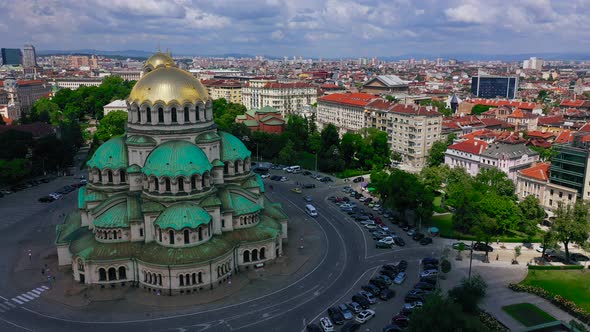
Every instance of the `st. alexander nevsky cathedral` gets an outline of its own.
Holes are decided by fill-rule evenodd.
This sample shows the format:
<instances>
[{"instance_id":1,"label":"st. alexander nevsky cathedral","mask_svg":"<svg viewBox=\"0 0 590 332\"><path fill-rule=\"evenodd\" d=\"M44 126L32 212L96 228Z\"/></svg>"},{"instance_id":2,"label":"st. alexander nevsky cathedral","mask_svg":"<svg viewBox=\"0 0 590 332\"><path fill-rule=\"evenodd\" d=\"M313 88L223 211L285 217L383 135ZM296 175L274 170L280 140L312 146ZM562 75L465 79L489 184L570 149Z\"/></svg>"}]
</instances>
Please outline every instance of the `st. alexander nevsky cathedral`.
<instances>
[{"instance_id":1,"label":"st. alexander nevsky cathedral","mask_svg":"<svg viewBox=\"0 0 590 332\"><path fill-rule=\"evenodd\" d=\"M233 274L270 263L282 255L283 240L287 240L287 217L278 203L273 203L266 198L263 180L251 171L251 153L239 139L229 133L218 131L213 121L212 102L205 87L190 73L180 69L168 54L158 52L146 61L141 79L136 83L127 100L128 120L126 135L112 138L99 147L88 162L88 184L79 190L77 211L68 215L58 228L56 242L60 267L71 265L74 280L83 284L105 287L135 286L161 295L186 294L224 286Z\"/></svg>"}]
</instances>

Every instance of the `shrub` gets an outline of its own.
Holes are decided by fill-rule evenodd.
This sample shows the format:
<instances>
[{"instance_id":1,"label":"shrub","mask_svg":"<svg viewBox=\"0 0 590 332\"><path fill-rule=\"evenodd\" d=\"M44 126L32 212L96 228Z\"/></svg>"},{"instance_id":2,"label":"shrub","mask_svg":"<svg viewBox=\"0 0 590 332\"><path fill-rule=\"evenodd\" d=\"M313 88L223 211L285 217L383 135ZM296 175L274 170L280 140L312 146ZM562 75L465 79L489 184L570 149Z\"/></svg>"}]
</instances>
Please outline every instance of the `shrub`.
<instances>
[{"instance_id":1,"label":"shrub","mask_svg":"<svg viewBox=\"0 0 590 332\"><path fill-rule=\"evenodd\" d=\"M368 171L353 169L347 169L343 171L336 174L336 177L341 178L345 178L358 176L367 175L368 177Z\"/></svg>"},{"instance_id":2,"label":"shrub","mask_svg":"<svg viewBox=\"0 0 590 332\"><path fill-rule=\"evenodd\" d=\"M451 264L447 259L443 259L441 263L441 271L444 273L448 273L451 269Z\"/></svg>"},{"instance_id":3,"label":"shrub","mask_svg":"<svg viewBox=\"0 0 590 332\"><path fill-rule=\"evenodd\" d=\"M507 332L510 330L493 316L487 312L482 310L479 310L478 315L480 320L490 331L499 332Z\"/></svg>"},{"instance_id":4,"label":"shrub","mask_svg":"<svg viewBox=\"0 0 590 332\"><path fill-rule=\"evenodd\" d=\"M562 265L558 266L554 265L529 265L528 268L530 270L573 270L584 269L584 266L580 265Z\"/></svg>"}]
</instances>

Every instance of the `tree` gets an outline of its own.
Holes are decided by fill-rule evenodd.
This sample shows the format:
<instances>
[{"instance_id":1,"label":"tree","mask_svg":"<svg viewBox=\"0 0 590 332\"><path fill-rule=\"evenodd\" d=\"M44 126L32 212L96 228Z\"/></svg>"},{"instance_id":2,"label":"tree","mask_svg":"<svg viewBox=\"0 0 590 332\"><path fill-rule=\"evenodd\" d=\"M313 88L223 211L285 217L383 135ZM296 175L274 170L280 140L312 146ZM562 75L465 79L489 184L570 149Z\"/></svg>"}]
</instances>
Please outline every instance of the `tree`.
<instances>
[{"instance_id":1,"label":"tree","mask_svg":"<svg viewBox=\"0 0 590 332\"><path fill-rule=\"evenodd\" d=\"M0 181L7 183L14 183L26 177L31 171L30 163L25 159L14 159L8 160L0 159Z\"/></svg>"},{"instance_id":2,"label":"tree","mask_svg":"<svg viewBox=\"0 0 590 332\"><path fill-rule=\"evenodd\" d=\"M321 131L321 151L326 152L334 146L339 147L340 141L338 131L334 125L330 123Z\"/></svg>"},{"instance_id":3,"label":"tree","mask_svg":"<svg viewBox=\"0 0 590 332\"><path fill-rule=\"evenodd\" d=\"M480 211L490 218L494 219L496 222L496 231L501 233L510 230L516 229L522 219L521 212L518 206L514 200L505 196L500 196L494 193L486 193L479 203L479 207Z\"/></svg>"},{"instance_id":4,"label":"tree","mask_svg":"<svg viewBox=\"0 0 590 332\"><path fill-rule=\"evenodd\" d=\"M586 242L590 228L589 218L590 214L590 205L582 200L578 200L573 207L569 205L560 204L555 213L555 221L552 229L555 233L556 239L561 242L564 246L566 257L566 262L570 261L569 245L572 243L582 244Z\"/></svg>"},{"instance_id":5,"label":"tree","mask_svg":"<svg viewBox=\"0 0 590 332\"><path fill-rule=\"evenodd\" d=\"M537 99L539 102L543 102L548 96L548 91L544 90L540 90L538 94Z\"/></svg>"},{"instance_id":6,"label":"tree","mask_svg":"<svg viewBox=\"0 0 590 332\"><path fill-rule=\"evenodd\" d=\"M285 146L279 153L279 162L283 164L290 165L294 164L296 160L296 155L293 142L289 140Z\"/></svg>"},{"instance_id":7,"label":"tree","mask_svg":"<svg viewBox=\"0 0 590 332\"><path fill-rule=\"evenodd\" d=\"M447 149L447 145L445 142L441 141L436 141L431 147L428 154L428 166L436 166L440 165L444 163L444 156L445 152Z\"/></svg>"},{"instance_id":8,"label":"tree","mask_svg":"<svg viewBox=\"0 0 590 332\"><path fill-rule=\"evenodd\" d=\"M508 178L507 174L497 168L493 167L491 168L487 168L481 169L475 178L475 181L477 188L483 192L492 192L500 196L505 196L515 198L515 187L514 183Z\"/></svg>"},{"instance_id":9,"label":"tree","mask_svg":"<svg viewBox=\"0 0 590 332\"><path fill-rule=\"evenodd\" d=\"M549 231L545 232L542 237L541 239L542 253L542 257L546 256L545 255L546 250L550 248L552 249L557 247L557 241L556 232L551 228L550 227Z\"/></svg>"},{"instance_id":10,"label":"tree","mask_svg":"<svg viewBox=\"0 0 590 332\"><path fill-rule=\"evenodd\" d=\"M441 271L444 273L448 273L451 269L451 263L446 259L442 259L441 264Z\"/></svg>"},{"instance_id":11,"label":"tree","mask_svg":"<svg viewBox=\"0 0 590 332\"><path fill-rule=\"evenodd\" d=\"M471 111L471 114L476 115L478 115L487 111L492 107L488 105L484 105L478 104L474 106Z\"/></svg>"},{"instance_id":12,"label":"tree","mask_svg":"<svg viewBox=\"0 0 590 332\"><path fill-rule=\"evenodd\" d=\"M514 248L515 253L514 254L514 262L519 262L517 261L518 257L522 254L521 253L522 246L519 245Z\"/></svg>"},{"instance_id":13,"label":"tree","mask_svg":"<svg viewBox=\"0 0 590 332\"><path fill-rule=\"evenodd\" d=\"M59 106L54 102L46 98L41 98L35 102L31 111L30 118L30 122L36 122L38 121L46 123L50 123L57 126L62 119L62 115Z\"/></svg>"},{"instance_id":14,"label":"tree","mask_svg":"<svg viewBox=\"0 0 590 332\"><path fill-rule=\"evenodd\" d=\"M483 324L476 315L465 313L462 309L461 304L457 303L450 297L444 297L440 292L436 292L428 297L422 308L415 309L412 315L407 331L414 332L421 332L425 331L436 332L458 331L467 332L486 332L490 330Z\"/></svg>"},{"instance_id":15,"label":"tree","mask_svg":"<svg viewBox=\"0 0 590 332\"><path fill-rule=\"evenodd\" d=\"M391 159L394 161L400 162L402 161L402 157L401 153L397 152L398 151L393 151L391 155Z\"/></svg>"},{"instance_id":16,"label":"tree","mask_svg":"<svg viewBox=\"0 0 590 332\"><path fill-rule=\"evenodd\" d=\"M491 242L493 237L497 236L499 228L498 221L495 219L488 216L484 213L482 213L472 226L471 232L475 234L478 241L482 242L486 245L485 256L485 261L489 260L488 244Z\"/></svg>"},{"instance_id":17,"label":"tree","mask_svg":"<svg viewBox=\"0 0 590 332\"><path fill-rule=\"evenodd\" d=\"M424 100L420 102L421 107L422 106L432 106L437 108L440 113L446 116L452 116L452 111L443 100L434 100L430 99L432 100Z\"/></svg>"},{"instance_id":18,"label":"tree","mask_svg":"<svg viewBox=\"0 0 590 332\"><path fill-rule=\"evenodd\" d=\"M348 169L349 168L353 168L353 162L356 158L356 154L360 151L363 144L363 139L360 134L352 133L345 133L342 137L340 145L340 149L342 157Z\"/></svg>"},{"instance_id":19,"label":"tree","mask_svg":"<svg viewBox=\"0 0 590 332\"><path fill-rule=\"evenodd\" d=\"M487 284L481 276L476 274L470 278L464 278L459 285L451 289L448 294L453 301L461 306L463 311L473 313L477 311L479 302L485 297L487 289Z\"/></svg>"},{"instance_id":20,"label":"tree","mask_svg":"<svg viewBox=\"0 0 590 332\"><path fill-rule=\"evenodd\" d=\"M537 224L541 223L544 218L545 212L540 203L539 199L532 195L529 195L523 200L518 205L521 212L522 217L522 221L518 225L519 230L528 234L534 234L537 229Z\"/></svg>"},{"instance_id":21,"label":"tree","mask_svg":"<svg viewBox=\"0 0 590 332\"><path fill-rule=\"evenodd\" d=\"M107 116L103 117L100 121L95 135L99 141L103 141L104 142L115 136L122 135L124 134L128 117L127 113L123 111L113 111L115 112L110 112Z\"/></svg>"},{"instance_id":22,"label":"tree","mask_svg":"<svg viewBox=\"0 0 590 332\"><path fill-rule=\"evenodd\" d=\"M387 95L386 97L385 95L385 99L390 102L399 102L399 101L396 97L391 95Z\"/></svg>"},{"instance_id":23,"label":"tree","mask_svg":"<svg viewBox=\"0 0 590 332\"><path fill-rule=\"evenodd\" d=\"M429 167L424 167L420 172L420 181L427 187L432 191L436 191L440 189L443 183L448 177L450 169L447 165L443 164L442 165Z\"/></svg>"}]
</instances>

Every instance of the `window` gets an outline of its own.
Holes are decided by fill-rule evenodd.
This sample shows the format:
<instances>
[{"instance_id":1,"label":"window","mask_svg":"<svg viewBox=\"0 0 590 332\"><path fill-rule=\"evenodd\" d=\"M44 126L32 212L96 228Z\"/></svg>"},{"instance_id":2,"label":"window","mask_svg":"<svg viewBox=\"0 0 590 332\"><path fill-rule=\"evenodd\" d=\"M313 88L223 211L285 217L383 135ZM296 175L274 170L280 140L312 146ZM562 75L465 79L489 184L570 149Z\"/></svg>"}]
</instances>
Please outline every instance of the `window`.
<instances>
[{"instance_id":1,"label":"window","mask_svg":"<svg viewBox=\"0 0 590 332\"><path fill-rule=\"evenodd\" d=\"M199 121L200 119L200 108L198 105L197 108L195 110L196 116L196 120Z\"/></svg>"},{"instance_id":2,"label":"window","mask_svg":"<svg viewBox=\"0 0 590 332\"><path fill-rule=\"evenodd\" d=\"M250 262L250 252L247 250L246 249L243 253L243 262Z\"/></svg>"},{"instance_id":3,"label":"window","mask_svg":"<svg viewBox=\"0 0 590 332\"><path fill-rule=\"evenodd\" d=\"M109 268L108 273L108 279L109 281L113 280L117 280L117 273L115 268Z\"/></svg>"},{"instance_id":4,"label":"window","mask_svg":"<svg viewBox=\"0 0 590 332\"><path fill-rule=\"evenodd\" d=\"M154 187L155 191L159 191L159 179L155 178L154 181Z\"/></svg>"},{"instance_id":5,"label":"window","mask_svg":"<svg viewBox=\"0 0 590 332\"><path fill-rule=\"evenodd\" d=\"M109 170L107 173L108 179L108 183L113 183L113 175L112 171Z\"/></svg>"},{"instance_id":6,"label":"window","mask_svg":"<svg viewBox=\"0 0 590 332\"><path fill-rule=\"evenodd\" d=\"M552 206L553 206L553 201L551 198L549 201L549 205Z\"/></svg>"},{"instance_id":7,"label":"window","mask_svg":"<svg viewBox=\"0 0 590 332\"><path fill-rule=\"evenodd\" d=\"M165 181L165 188L166 192L170 192L171 190L171 184L170 179L167 178Z\"/></svg>"},{"instance_id":8,"label":"window","mask_svg":"<svg viewBox=\"0 0 590 332\"><path fill-rule=\"evenodd\" d=\"M201 241L203 240L203 231L202 227L199 227L198 232L198 240Z\"/></svg>"},{"instance_id":9,"label":"window","mask_svg":"<svg viewBox=\"0 0 590 332\"><path fill-rule=\"evenodd\" d=\"M144 236L143 232L143 228L140 228L139 231L140 237L143 237Z\"/></svg>"},{"instance_id":10,"label":"window","mask_svg":"<svg viewBox=\"0 0 590 332\"><path fill-rule=\"evenodd\" d=\"M260 249L260 259L265 259L265 249L264 247Z\"/></svg>"},{"instance_id":11,"label":"window","mask_svg":"<svg viewBox=\"0 0 590 332\"><path fill-rule=\"evenodd\" d=\"M139 108L137 111L138 122L141 123L141 111Z\"/></svg>"},{"instance_id":12,"label":"window","mask_svg":"<svg viewBox=\"0 0 590 332\"><path fill-rule=\"evenodd\" d=\"M572 200L572 194L568 194L568 200Z\"/></svg>"},{"instance_id":13,"label":"window","mask_svg":"<svg viewBox=\"0 0 590 332\"><path fill-rule=\"evenodd\" d=\"M126 274L126 268L124 266L120 266L118 270L119 274L119 279L122 280L127 279Z\"/></svg>"},{"instance_id":14,"label":"window","mask_svg":"<svg viewBox=\"0 0 590 332\"><path fill-rule=\"evenodd\" d=\"M564 193L560 191L559 194L559 198L562 198L563 194Z\"/></svg>"},{"instance_id":15,"label":"window","mask_svg":"<svg viewBox=\"0 0 590 332\"><path fill-rule=\"evenodd\" d=\"M173 245L175 244L174 239L174 232L175 231L171 230L169 232L169 242L172 246Z\"/></svg>"},{"instance_id":16,"label":"window","mask_svg":"<svg viewBox=\"0 0 590 332\"><path fill-rule=\"evenodd\" d=\"M191 278L192 284L196 284L197 282L197 278L195 277L197 277L196 273L192 273Z\"/></svg>"},{"instance_id":17,"label":"window","mask_svg":"<svg viewBox=\"0 0 590 332\"><path fill-rule=\"evenodd\" d=\"M151 109L148 107L146 110L146 114L147 122L150 123L152 122L151 115Z\"/></svg>"},{"instance_id":18,"label":"window","mask_svg":"<svg viewBox=\"0 0 590 332\"><path fill-rule=\"evenodd\" d=\"M179 192L183 192L184 190L184 179L185 178L181 177L177 179L178 183L178 190Z\"/></svg>"},{"instance_id":19,"label":"window","mask_svg":"<svg viewBox=\"0 0 590 332\"><path fill-rule=\"evenodd\" d=\"M222 228L225 228L225 219L222 219Z\"/></svg>"},{"instance_id":20,"label":"window","mask_svg":"<svg viewBox=\"0 0 590 332\"><path fill-rule=\"evenodd\" d=\"M106 274L106 270L104 268L100 268L99 271L99 281L106 281L107 277Z\"/></svg>"},{"instance_id":21,"label":"window","mask_svg":"<svg viewBox=\"0 0 590 332\"><path fill-rule=\"evenodd\" d=\"M185 123L189 122L189 109L190 108L186 107L184 109L184 121Z\"/></svg>"},{"instance_id":22,"label":"window","mask_svg":"<svg viewBox=\"0 0 590 332\"><path fill-rule=\"evenodd\" d=\"M191 179L191 190L195 190L196 188L196 176L192 176Z\"/></svg>"},{"instance_id":23,"label":"window","mask_svg":"<svg viewBox=\"0 0 590 332\"><path fill-rule=\"evenodd\" d=\"M172 108L171 111L171 122L173 123L177 123L177 113L176 108Z\"/></svg>"},{"instance_id":24,"label":"window","mask_svg":"<svg viewBox=\"0 0 590 332\"><path fill-rule=\"evenodd\" d=\"M158 108L158 123L164 123L164 113L163 108L159 107L161 108Z\"/></svg>"},{"instance_id":25,"label":"window","mask_svg":"<svg viewBox=\"0 0 590 332\"><path fill-rule=\"evenodd\" d=\"M190 239L189 238L189 231L185 229L183 233L184 233L184 244L189 244Z\"/></svg>"},{"instance_id":26,"label":"window","mask_svg":"<svg viewBox=\"0 0 590 332\"><path fill-rule=\"evenodd\" d=\"M180 286L184 286L184 275L180 274L182 275L179 275L179 284Z\"/></svg>"},{"instance_id":27,"label":"window","mask_svg":"<svg viewBox=\"0 0 590 332\"><path fill-rule=\"evenodd\" d=\"M252 251L252 258L251 256L252 261L257 261L258 259L258 251L259 250L255 249L253 250Z\"/></svg>"},{"instance_id":28,"label":"window","mask_svg":"<svg viewBox=\"0 0 590 332\"><path fill-rule=\"evenodd\" d=\"M126 181L126 176L125 171L121 170L119 173L120 177L120 181L121 183L125 183Z\"/></svg>"},{"instance_id":29,"label":"window","mask_svg":"<svg viewBox=\"0 0 590 332\"><path fill-rule=\"evenodd\" d=\"M198 272L198 283L202 283L203 282L202 279L202 272Z\"/></svg>"},{"instance_id":30,"label":"window","mask_svg":"<svg viewBox=\"0 0 590 332\"><path fill-rule=\"evenodd\" d=\"M159 238L159 242L162 242L162 231L159 227L158 229Z\"/></svg>"}]
</instances>

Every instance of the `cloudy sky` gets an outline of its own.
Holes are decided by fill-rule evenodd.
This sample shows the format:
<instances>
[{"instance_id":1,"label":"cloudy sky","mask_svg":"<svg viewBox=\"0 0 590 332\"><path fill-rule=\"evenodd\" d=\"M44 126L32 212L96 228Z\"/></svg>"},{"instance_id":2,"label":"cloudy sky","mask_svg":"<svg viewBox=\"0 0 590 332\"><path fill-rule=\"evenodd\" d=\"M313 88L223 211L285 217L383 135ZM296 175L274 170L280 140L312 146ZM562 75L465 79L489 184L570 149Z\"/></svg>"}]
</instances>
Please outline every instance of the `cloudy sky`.
<instances>
[{"instance_id":1,"label":"cloudy sky","mask_svg":"<svg viewBox=\"0 0 590 332\"><path fill-rule=\"evenodd\" d=\"M229 53L245 53L254 55L336 57L379 56L410 54L440 55L461 53L502 54L557 52L590 52L590 0L462 0L357 0L129 0L0 0L0 47L21 47L26 43L32 43L40 50L54 49L65 50L89 48L103 50L154 50L160 45L162 49L169 48L173 53L201 55Z\"/></svg>"}]
</instances>

